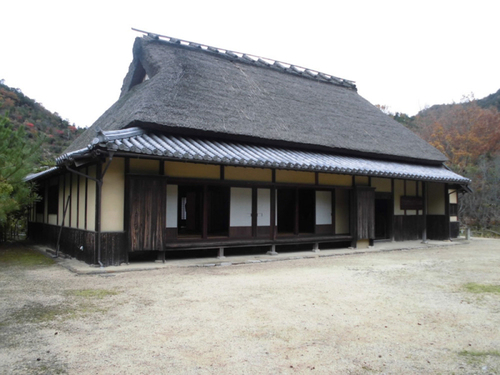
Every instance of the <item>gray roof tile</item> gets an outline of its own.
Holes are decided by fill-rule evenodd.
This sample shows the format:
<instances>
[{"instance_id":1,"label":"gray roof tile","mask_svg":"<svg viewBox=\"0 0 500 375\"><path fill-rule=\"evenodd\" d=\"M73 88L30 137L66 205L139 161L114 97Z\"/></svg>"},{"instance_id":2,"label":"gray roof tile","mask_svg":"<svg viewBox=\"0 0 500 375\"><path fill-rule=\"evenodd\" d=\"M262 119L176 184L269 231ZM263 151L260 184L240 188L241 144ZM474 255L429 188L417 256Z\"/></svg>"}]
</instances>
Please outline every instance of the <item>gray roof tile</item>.
<instances>
[{"instance_id":1,"label":"gray roof tile","mask_svg":"<svg viewBox=\"0 0 500 375\"><path fill-rule=\"evenodd\" d=\"M161 134L162 133L147 133L139 128L131 128L123 130L102 132L87 147L75 152L65 154L57 159L57 163L61 164L78 156L86 154L94 148L100 147L113 151L117 149L131 153L147 155L168 155L168 159L183 161L201 161L209 163L239 166L258 166L307 171L374 176L393 178L468 184L470 180L459 175L442 166L432 166L338 155L326 153L306 151L288 148L265 146L248 143L223 141Z\"/></svg>"}]
</instances>

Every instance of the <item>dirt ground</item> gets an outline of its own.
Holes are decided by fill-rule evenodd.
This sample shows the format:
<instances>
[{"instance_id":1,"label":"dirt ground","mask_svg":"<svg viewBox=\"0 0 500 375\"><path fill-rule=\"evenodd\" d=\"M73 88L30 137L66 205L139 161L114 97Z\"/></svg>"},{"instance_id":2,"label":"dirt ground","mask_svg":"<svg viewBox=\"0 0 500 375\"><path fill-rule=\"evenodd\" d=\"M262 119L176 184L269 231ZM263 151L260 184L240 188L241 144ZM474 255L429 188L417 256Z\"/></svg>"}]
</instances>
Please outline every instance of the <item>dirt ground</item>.
<instances>
[{"instance_id":1,"label":"dirt ground","mask_svg":"<svg viewBox=\"0 0 500 375\"><path fill-rule=\"evenodd\" d=\"M32 258L29 252L21 261L9 250L0 250L0 374L282 374L307 373L330 374L489 374L500 373L500 240L477 240L467 244L436 248L218 267L169 267L159 270L99 275L77 275L46 259Z\"/></svg>"}]
</instances>

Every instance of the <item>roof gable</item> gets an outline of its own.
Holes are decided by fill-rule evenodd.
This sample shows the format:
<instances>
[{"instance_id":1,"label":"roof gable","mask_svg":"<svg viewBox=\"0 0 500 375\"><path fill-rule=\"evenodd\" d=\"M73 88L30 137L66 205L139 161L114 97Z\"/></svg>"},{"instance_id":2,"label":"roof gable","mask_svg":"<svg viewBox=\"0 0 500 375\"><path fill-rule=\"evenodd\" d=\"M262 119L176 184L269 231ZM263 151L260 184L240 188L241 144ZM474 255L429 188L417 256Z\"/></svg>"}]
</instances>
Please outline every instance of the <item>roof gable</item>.
<instances>
[{"instance_id":1,"label":"roof gable","mask_svg":"<svg viewBox=\"0 0 500 375\"><path fill-rule=\"evenodd\" d=\"M65 152L73 151L87 145L96 134L94 129L115 130L139 124L148 124L169 131L197 134L209 133L226 137L246 137L255 140L279 142L300 145L306 148L321 148L344 154L365 154L379 157L432 162L442 162L446 160L445 156L406 128L389 117L358 95L352 82L290 65L251 58L247 55L189 45L174 41L147 37L136 39L134 46L134 58L124 82L120 99L95 122L93 126L70 146ZM145 74L150 80L143 81Z\"/></svg>"}]
</instances>

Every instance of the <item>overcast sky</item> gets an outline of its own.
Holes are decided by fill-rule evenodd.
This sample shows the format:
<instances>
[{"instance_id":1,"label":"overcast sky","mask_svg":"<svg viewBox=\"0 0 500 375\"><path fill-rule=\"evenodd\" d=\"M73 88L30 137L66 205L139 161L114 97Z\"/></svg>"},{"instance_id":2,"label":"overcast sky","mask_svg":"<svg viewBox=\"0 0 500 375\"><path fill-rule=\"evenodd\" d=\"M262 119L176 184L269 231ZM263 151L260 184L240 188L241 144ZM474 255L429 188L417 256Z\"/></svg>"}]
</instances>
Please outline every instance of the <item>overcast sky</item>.
<instances>
[{"instance_id":1,"label":"overcast sky","mask_svg":"<svg viewBox=\"0 0 500 375\"><path fill-rule=\"evenodd\" d=\"M359 94L374 104L387 105L392 112L401 112L413 115L427 106L460 101L463 95L473 93L478 99L500 90L500 0L442 1L438 0L400 1L234 1L168 1L135 0L37 1L14 0L3 3L0 27L0 77L9 86L21 89L24 93L78 126L89 126L118 99L123 79L131 62L133 40L142 34L132 31L132 27L225 49L257 55L309 68L356 82Z\"/></svg>"}]
</instances>

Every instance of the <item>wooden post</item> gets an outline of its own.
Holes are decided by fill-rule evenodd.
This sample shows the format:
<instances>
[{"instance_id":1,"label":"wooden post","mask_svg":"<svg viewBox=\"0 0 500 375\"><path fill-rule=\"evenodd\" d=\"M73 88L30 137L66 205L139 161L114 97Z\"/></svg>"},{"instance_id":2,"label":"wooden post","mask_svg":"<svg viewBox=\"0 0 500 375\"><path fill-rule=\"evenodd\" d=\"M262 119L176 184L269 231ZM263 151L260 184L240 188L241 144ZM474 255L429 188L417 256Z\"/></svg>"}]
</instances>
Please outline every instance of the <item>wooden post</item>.
<instances>
[{"instance_id":1,"label":"wooden post","mask_svg":"<svg viewBox=\"0 0 500 375\"><path fill-rule=\"evenodd\" d=\"M257 218L258 212L257 203L257 188L253 187L252 190L252 206L251 219L252 233L252 237L257 237Z\"/></svg>"},{"instance_id":2,"label":"wooden post","mask_svg":"<svg viewBox=\"0 0 500 375\"><path fill-rule=\"evenodd\" d=\"M270 235L271 239L275 240L276 238L276 231L277 233L276 226L276 190L275 186L272 186L271 190L270 205L271 203L270 214L271 216L270 221L271 233Z\"/></svg>"},{"instance_id":3,"label":"wooden post","mask_svg":"<svg viewBox=\"0 0 500 375\"><path fill-rule=\"evenodd\" d=\"M394 202L394 179L391 179L391 202L390 206L391 212L390 218L391 216L390 225L390 229L391 235L390 235L392 243L393 242L395 242L395 238L394 221L394 213L395 209Z\"/></svg>"},{"instance_id":4,"label":"wooden post","mask_svg":"<svg viewBox=\"0 0 500 375\"><path fill-rule=\"evenodd\" d=\"M445 218L446 222L445 229L446 230L445 237L446 239L451 240L451 232L450 213L450 209L449 188L448 184L445 184Z\"/></svg>"},{"instance_id":5,"label":"wooden post","mask_svg":"<svg viewBox=\"0 0 500 375\"><path fill-rule=\"evenodd\" d=\"M295 188L295 211L294 230L294 235L299 235L299 192L298 188Z\"/></svg>"},{"instance_id":6,"label":"wooden post","mask_svg":"<svg viewBox=\"0 0 500 375\"><path fill-rule=\"evenodd\" d=\"M317 243L316 241L313 246L313 250L311 251L318 253L316 252L320 252L319 245L318 241Z\"/></svg>"},{"instance_id":7,"label":"wooden post","mask_svg":"<svg viewBox=\"0 0 500 375\"><path fill-rule=\"evenodd\" d=\"M95 202L96 206L95 211L95 224L96 238L95 243L94 264L100 263L98 264L102 267L103 265L100 260L101 252L101 213L102 185L102 162L98 162L96 165L96 197Z\"/></svg>"},{"instance_id":8,"label":"wooden post","mask_svg":"<svg viewBox=\"0 0 500 375\"><path fill-rule=\"evenodd\" d=\"M219 247L218 251L218 255L217 258L220 259L225 259L224 252L224 247Z\"/></svg>"},{"instance_id":9,"label":"wooden post","mask_svg":"<svg viewBox=\"0 0 500 375\"><path fill-rule=\"evenodd\" d=\"M276 251L276 245L272 244L274 245L271 245L271 249L266 253L269 255L278 255L278 253Z\"/></svg>"},{"instance_id":10,"label":"wooden post","mask_svg":"<svg viewBox=\"0 0 500 375\"><path fill-rule=\"evenodd\" d=\"M207 239L208 235L208 188L206 184L204 184L203 187L203 198L202 203L203 201L202 212L202 237L203 239Z\"/></svg>"},{"instance_id":11,"label":"wooden post","mask_svg":"<svg viewBox=\"0 0 500 375\"><path fill-rule=\"evenodd\" d=\"M353 186L353 188L350 192L350 231L349 231L352 237L351 244L352 249L357 247L357 238L358 234L357 231L357 196L355 188ZM354 175L353 177L353 184L354 182Z\"/></svg>"},{"instance_id":12,"label":"wooden post","mask_svg":"<svg viewBox=\"0 0 500 375\"><path fill-rule=\"evenodd\" d=\"M427 184L426 182L422 182L422 186L423 206L423 222L422 239L422 243L426 243L428 242L427 237Z\"/></svg>"},{"instance_id":13,"label":"wooden post","mask_svg":"<svg viewBox=\"0 0 500 375\"><path fill-rule=\"evenodd\" d=\"M130 170L130 158L126 156L124 163L124 174L125 178L124 187L124 218L123 227L126 232L128 232L126 239L125 263L129 265L129 252L133 249L131 248L130 233L130 202L132 198L130 196L130 176L129 178Z\"/></svg>"}]
</instances>

